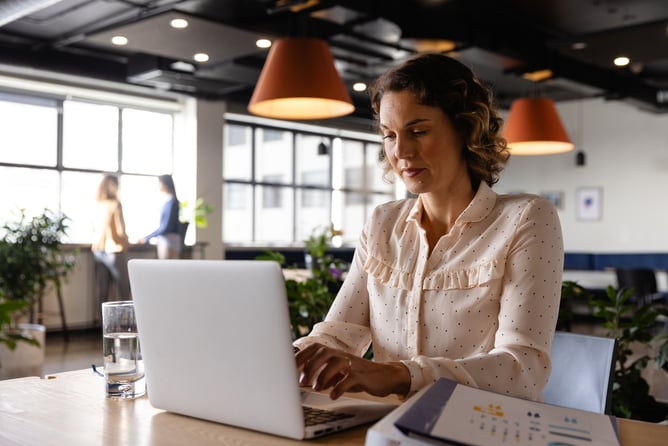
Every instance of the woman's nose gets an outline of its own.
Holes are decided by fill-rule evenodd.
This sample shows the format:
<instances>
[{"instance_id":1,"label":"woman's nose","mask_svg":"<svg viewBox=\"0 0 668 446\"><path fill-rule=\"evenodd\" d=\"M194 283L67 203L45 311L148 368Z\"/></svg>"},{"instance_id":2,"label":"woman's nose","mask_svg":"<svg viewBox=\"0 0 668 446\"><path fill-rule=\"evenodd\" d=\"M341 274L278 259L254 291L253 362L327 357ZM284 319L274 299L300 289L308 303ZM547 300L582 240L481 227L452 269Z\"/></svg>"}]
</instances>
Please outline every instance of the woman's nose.
<instances>
[{"instance_id":1,"label":"woman's nose","mask_svg":"<svg viewBox=\"0 0 668 446\"><path fill-rule=\"evenodd\" d=\"M396 142L395 140L394 154L397 159L403 159L412 157L415 153L415 149L412 143L405 138L401 138L397 137Z\"/></svg>"}]
</instances>

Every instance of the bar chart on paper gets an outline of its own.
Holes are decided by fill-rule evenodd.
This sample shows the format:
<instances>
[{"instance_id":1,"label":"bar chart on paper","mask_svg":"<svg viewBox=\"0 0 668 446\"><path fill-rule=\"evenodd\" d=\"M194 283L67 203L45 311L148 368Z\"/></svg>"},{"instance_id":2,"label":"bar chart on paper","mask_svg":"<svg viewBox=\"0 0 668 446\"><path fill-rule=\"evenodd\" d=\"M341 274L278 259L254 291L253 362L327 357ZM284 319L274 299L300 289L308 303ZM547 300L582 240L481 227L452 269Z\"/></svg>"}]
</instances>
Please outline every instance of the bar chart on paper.
<instances>
[{"instance_id":1,"label":"bar chart on paper","mask_svg":"<svg viewBox=\"0 0 668 446\"><path fill-rule=\"evenodd\" d=\"M600 414L539 403L484 391L445 380L436 383L400 418L395 422L396 426L407 434L470 445L498 446L511 444L518 445L570 446L588 445L593 446L619 446L615 417Z\"/></svg>"}]
</instances>

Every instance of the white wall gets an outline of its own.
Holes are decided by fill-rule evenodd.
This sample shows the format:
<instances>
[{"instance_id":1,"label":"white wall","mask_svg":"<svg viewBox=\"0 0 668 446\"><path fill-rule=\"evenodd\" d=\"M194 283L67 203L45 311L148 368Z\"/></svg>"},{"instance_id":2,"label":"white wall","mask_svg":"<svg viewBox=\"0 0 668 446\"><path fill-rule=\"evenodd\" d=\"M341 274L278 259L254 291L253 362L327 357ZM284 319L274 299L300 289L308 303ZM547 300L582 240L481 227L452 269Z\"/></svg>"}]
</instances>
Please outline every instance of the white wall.
<instances>
[{"instance_id":1,"label":"white wall","mask_svg":"<svg viewBox=\"0 0 668 446\"><path fill-rule=\"evenodd\" d=\"M495 188L497 192L523 191L537 193L552 191L563 191L563 209L559 210L564 236L565 250L571 252L668 252L668 205L665 195L668 190L668 114L661 115L643 111L633 105L622 102L597 99L559 103L557 107L563 122L576 147L575 151L565 154L542 156L512 157ZM576 190L580 187L602 187L602 218L598 221L579 221L576 217ZM586 166L576 167L575 154L578 149L586 152Z\"/></svg>"}]
</instances>

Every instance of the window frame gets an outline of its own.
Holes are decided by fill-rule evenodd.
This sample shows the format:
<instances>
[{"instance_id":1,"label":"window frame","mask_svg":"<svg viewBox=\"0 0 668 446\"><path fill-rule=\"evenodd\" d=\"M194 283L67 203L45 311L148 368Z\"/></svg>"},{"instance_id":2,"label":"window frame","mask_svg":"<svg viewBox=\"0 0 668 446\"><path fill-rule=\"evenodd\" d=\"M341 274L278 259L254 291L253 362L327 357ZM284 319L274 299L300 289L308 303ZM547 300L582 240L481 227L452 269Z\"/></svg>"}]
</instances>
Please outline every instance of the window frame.
<instances>
[{"instance_id":1,"label":"window frame","mask_svg":"<svg viewBox=\"0 0 668 446\"><path fill-rule=\"evenodd\" d=\"M157 177L157 174L123 170L122 162L123 146L123 111L129 109L171 115L171 145L169 153L172 160L170 165L174 166L175 141L174 136L176 115L183 110L176 100L147 100L145 105L138 103L137 98L128 97L128 102L122 100L123 95L113 95L116 100L108 101L95 97L98 92L90 90L88 96L79 94L75 98L65 94L60 95L43 93L36 91L19 92L5 87L0 87L0 100L8 102L15 102L19 104L42 105L56 109L56 142L55 146L56 156L56 161L54 165L47 165L24 162L19 163L9 162L0 159L0 167L14 170L29 169L33 171L54 172L57 176L57 197L54 203L51 198L45 206L57 213L62 213L66 202L70 201L65 195L65 181L64 177L71 173L98 174L113 174L118 176L122 185L124 176L143 177ZM116 132L118 136L115 149L115 156L117 164L115 169L104 169L88 167L67 167L63 165L64 142L64 105L67 100L95 105L115 107L118 118ZM90 243L90 239L85 238L90 231L83 231L75 227L87 223L69 221L74 237L70 234L64 239L66 243L78 245ZM29 209L29 214L37 212L41 209ZM138 228L135 232L140 236L143 229ZM91 191L90 197L94 197L95 191ZM164 103L164 107L157 106ZM148 225L153 226L152 221ZM17 204L22 207L23 203Z\"/></svg>"},{"instance_id":2,"label":"window frame","mask_svg":"<svg viewBox=\"0 0 668 446\"><path fill-rule=\"evenodd\" d=\"M301 245L306 237L298 234L298 222L300 194L317 191L329 194L328 222L336 220L335 214L342 213L342 209L336 210L336 196L349 193L363 195L363 223L368 219L371 209L368 204L374 202L373 198L383 197L389 200L396 198L396 191L373 189L374 183L368 176L374 172L368 160L378 156L370 157L366 155L369 150L379 151L380 141L378 135L346 134L323 127L295 125L288 127L289 123L249 119L243 115L225 116L225 133L229 125L250 129L251 141L243 142L250 145L252 167L250 179L227 179L222 172L224 213L227 209L226 199L229 192L224 189L229 185L244 185L250 187L252 191L251 195L256 199L255 189L259 187L291 188L293 196L291 218L292 239L288 245ZM291 132L292 178L287 182L273 182L257 178L256 171L257 150L259 145L256 136L258 128L270 134L276 134L280 132ZM309 170L297 171L298 159L297 145L301 136L320 138L329 147L326 185L306 184L297 176ZM339 186L334 180L334 147L336 139L340 139L339 150L342 150L343 141L350 141L361 144L362 154L360 168L364 175L358 187L347 187L344 180ZM257 236L256 203L252 204L247 210L251 213L250 219L252 222L250 240L230 240L225 238L225 229L223 229L223 240L226 245L235 246L254 246L266 244L266 241L260 241ZM223 164L232 160L226 160L227 139L224 139L223 154Z\"/></svg>"}]
</instances>

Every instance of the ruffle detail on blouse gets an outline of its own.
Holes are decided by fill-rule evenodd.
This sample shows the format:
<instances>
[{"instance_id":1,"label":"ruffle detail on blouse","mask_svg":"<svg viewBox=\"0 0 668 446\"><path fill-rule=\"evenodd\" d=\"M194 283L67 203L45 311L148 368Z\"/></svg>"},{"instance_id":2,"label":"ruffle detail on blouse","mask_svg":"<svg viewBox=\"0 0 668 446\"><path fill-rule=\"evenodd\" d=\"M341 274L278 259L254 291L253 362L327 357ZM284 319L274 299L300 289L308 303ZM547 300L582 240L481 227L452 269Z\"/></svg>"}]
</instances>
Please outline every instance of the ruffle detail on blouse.
<instances>
[{"instance_id":1,"label":"ruffle detail on blouse","mask_svg":"<svg viewBox=\"0 0 668 446\"><path fill-rule=\"evenodd\" d=\"M301 349L314 343L320 343L326 346L348 352L361 357L367 351L371 341L371 335L368 327L360 325L338 321L324 321L314 325L313 329L308 336L304 336L296 340L293 344Z\"/></svg>"},{"instance_id":2,"label":"ruffle detail on blouse","mask_svg":"<svg viewBox=\"0 0 668 446\"><path fill-rule=\"evenodd\" d=\"M482 285L496 279L500 279L503 274L503 268L499 266L497 260L492 260L486 263L459 270L443 269L434 272L424 278L422 289L427 290L471 289Z\"/></svg>"},{"instance_id":3,"label":"ruffle detail on blouse","mask_svg":"<svg viewBox=\"0 0 668 446\"><path fill-rule=\"evenodd\" d=\"M367 259L364 265L364 269L368 274L376 279L380 283L385 286L407 290L411 290L414 279L414 274L410 272L404 271L387 264L376 258L370 255Z\"/></svg>"}]
</instances>

